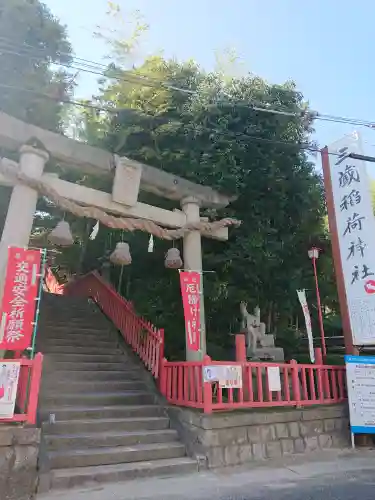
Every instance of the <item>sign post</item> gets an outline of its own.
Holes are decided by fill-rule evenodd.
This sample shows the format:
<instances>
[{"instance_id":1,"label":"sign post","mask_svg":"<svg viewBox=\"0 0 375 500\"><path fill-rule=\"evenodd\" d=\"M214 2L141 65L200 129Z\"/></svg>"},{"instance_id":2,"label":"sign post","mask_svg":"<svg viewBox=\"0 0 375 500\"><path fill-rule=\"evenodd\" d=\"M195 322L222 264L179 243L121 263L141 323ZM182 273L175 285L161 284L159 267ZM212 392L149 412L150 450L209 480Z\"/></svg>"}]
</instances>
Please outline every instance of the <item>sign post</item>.
<instances>
[{"instance_id":1,"label":"sign post","mask_svg":"<svg viewBox=\"0 0 375 500\"><path fill-rule=\"evenodd\" d=\"M355 353L354 346L375 345L375 220L372 208L369 177L367 175L365 162L361 159L353 159L348 156L352 153L362 154L358 134L352 134L322 150L322 158L329 223L332 240L332 246L346 349L347 354Z\"/></svg>"}]
</instances>

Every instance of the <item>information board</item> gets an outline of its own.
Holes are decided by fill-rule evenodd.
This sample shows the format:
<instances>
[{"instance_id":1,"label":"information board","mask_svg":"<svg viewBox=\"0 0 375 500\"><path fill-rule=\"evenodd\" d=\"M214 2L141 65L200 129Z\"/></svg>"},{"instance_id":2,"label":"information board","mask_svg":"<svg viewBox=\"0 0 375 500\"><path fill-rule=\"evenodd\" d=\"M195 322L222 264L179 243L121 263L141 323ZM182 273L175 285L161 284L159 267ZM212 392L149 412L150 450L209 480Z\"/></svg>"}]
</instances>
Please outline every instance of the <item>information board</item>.
<instances>
[{"instance_id":1,"label":"information board","mask_svg":"<svg viewBox=\"0 0 375 500\"><path fill-rule=\"evenodd\" d=\"M375 434L375 356L359 356L345 355L349 409L351 430L352 434Z\"/></svg>"}]
</instances>

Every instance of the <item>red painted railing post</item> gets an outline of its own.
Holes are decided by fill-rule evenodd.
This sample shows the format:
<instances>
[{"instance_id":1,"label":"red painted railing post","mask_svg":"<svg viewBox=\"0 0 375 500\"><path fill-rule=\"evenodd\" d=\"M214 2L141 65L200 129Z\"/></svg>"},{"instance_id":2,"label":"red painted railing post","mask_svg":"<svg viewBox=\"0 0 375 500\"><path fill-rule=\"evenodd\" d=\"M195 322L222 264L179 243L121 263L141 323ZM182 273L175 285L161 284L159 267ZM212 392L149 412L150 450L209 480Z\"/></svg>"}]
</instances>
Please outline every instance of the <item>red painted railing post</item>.
<instances>
[{"instance_id":1,"label":"red painted railing post","mask_svg":"<svg viewBox=\"0 0 375 500\"><path fill-rule=\"evenodd\" d=\"M300 390L299 373L299 368L298 364L295 360L291 360L290 363L291 367L292 383L293 399L294 399L296 403L296 407L300 407L301 405L301 394Z\"/></svg>"},{"instance_id":2,"label":"red painted railing post","mask_svg":"<svg viewBox=\"0 0 375 500\"><path fill-rule=\"evenodd\" d=\"M252 377L251 370L247 370L246 363L247 359L246 352L246 339L245 334L236 334L235 337L236 357L236 361L242 363L242 368L243 390L243 397L245 401L249 401L250 391L250 383L249 379L251 375Z\"/></svg>"},{"instance_id":3,"label":"red painted railing post","mask_svg":"<svg viewBox=\"0 0 375 500\"><path fill-rule=\"evenodd\" d=\"M33 361L31 372L31 377L29 395L29 400L27 410L27 422L32 425L35 425L36 421L36 417L41 379L43 359L43 355L41 353L37 353Z\"/></svg>"},{"instance_id":4,"label":"red painted railing post","mask_svg":"<svg viewBox=\"0 0 375 500\"><path fill-rule=\"evenodd\" d=\"M206 413L211 414L212 412L213 407L212 402L213 404L212 391L212 384L209 382L205 382L203 376L204 378L203 369L201 375L203 379L203 405L204 413ZM205 355L203 361L203 367L211 365L212 362L210 357L207 355Z\"/></svg>"},{"instance_id":5,"label":"red painted railing post","mask_svg":"<svg viewBox=\"0 0 375 500\"><path fill-rule=\"evenodd\" d=\"M161 375L161 371L163 368L162 361L164 358L164 354L165 338L164 329L160 329L159 332L159 337L160 341L159 345L158 362L158 374L156 374L156 377Z\"/></svg>"},{"instance_id":6,"label":"red painted railing post","mask_svg":"<svg viewBox=\"0 0 375 500\"><path fill-rule=\"evenodd\" d=\"M167 393L166 386L166 369L165 365L167 361L165 358L161 358L160 362L159 373L159 378L158 382L159 390L160 391L162 395L166 397Z\"/></svg>"},{"instance_id":7,"label":"red painted railing post","mask_svg":"<svg viewBox=\"0 0 375 500\"><path fill-rule=\"evenodd\" d=\"M314 349L315 355L315 364L319 365L323 365L323 361L322 350L321 348L316 348Z\"/></svg>"},{"instance_id":8,"label":"red painted railing post","mask_svg":"<svg viewBox=\"0 0 375 500\"><path fill-rule=\"evenodd\" d=\"M236 361L239 362L246 362L246 342L245 335L243 334L236 334L235 337L236 357Z\"/></svg>"}]
</instances>

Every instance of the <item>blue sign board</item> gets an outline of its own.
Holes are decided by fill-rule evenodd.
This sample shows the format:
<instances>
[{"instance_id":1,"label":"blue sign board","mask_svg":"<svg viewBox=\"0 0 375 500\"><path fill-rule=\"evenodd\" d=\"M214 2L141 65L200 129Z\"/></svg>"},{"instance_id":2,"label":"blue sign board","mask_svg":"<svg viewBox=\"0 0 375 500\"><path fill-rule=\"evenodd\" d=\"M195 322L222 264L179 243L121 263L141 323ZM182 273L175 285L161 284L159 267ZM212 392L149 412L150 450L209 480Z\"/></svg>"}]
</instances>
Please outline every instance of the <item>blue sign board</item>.
<instances>
[{"instance_id":1,"label":"blue sign board","mask_svg":"<svg viewBox=\"0 0 375 500\"><path fill-rule=\"evenodd\" d=\"M352 434L375 434L375 356L360 356L346 355L345 358L349 409L351 430Z\"/></svg>"}]
</instances>

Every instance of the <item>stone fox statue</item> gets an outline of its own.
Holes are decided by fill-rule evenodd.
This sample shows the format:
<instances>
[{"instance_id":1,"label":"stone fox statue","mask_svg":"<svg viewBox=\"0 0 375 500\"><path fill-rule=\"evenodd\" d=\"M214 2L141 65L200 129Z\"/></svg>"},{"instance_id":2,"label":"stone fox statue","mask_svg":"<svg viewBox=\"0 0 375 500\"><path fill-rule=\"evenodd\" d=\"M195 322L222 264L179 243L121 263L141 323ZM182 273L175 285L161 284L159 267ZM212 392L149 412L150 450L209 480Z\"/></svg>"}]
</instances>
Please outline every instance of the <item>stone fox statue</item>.
<instances>
[{"instance_id":1,"label":"stone fox statue","mask_svg":"<svg viewBox=\"0 0 375 500\"><path fill-rule=\"evenodd\" d=\"M260 310L258 306L254 309L254 315L250 314L247 310L247 302L240 302L240 309L242 317L242 328L246 333L246 341L249 353L253 356L258 345L258 341L262 347L265 334L265 324L260 322Z\"/></svg>"}]
</instances>

